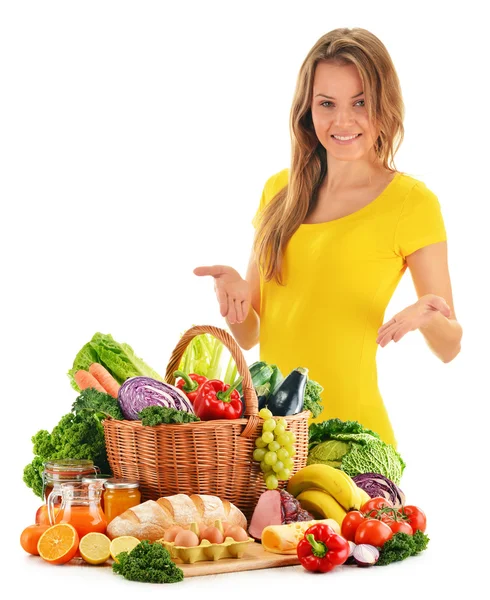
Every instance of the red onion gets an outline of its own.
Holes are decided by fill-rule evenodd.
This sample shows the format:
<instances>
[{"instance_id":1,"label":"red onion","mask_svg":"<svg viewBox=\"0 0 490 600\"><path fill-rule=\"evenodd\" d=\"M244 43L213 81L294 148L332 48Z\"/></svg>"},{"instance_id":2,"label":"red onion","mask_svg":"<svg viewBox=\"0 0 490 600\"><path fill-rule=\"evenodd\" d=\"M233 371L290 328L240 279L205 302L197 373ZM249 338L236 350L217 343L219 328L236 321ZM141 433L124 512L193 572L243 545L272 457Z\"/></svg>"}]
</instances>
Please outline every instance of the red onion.
<instances>
[{"instance_id":1,"label":"red onion","mask_svg":"<svg viewBox=\"0 0 490 600\"><path fill-rule=\"evenodd\" d=\"M359 544L354 547L353 556L358 566L365 567L371 566L375 564L379 558L379 551L375 546L367 544Z\"/></svg>"}]
</instances>

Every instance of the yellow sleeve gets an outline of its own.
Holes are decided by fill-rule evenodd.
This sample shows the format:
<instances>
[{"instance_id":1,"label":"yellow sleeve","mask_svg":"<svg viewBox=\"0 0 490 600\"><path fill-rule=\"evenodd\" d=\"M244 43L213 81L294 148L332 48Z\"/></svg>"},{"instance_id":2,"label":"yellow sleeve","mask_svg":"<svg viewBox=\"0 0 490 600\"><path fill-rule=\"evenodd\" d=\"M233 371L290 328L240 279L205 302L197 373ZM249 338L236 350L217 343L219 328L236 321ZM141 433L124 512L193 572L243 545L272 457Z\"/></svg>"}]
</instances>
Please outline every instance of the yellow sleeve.
<instances>
[{"instance_id":1,"label":"yellow sleeve","mask_svg":"<svg viewBox=\"0 0 490 600\"><path fill-rule=\"evenodd\" d=\"M404 258L422 247L441 241L446 241L446 231L439 201L436 195L422 182L418 182L410 191L405 199L395 234L395 252Z\"/></svg>"},{"instance_id":2,"label":"yellow sleeve","mask_svg":"<svg viewBox=\"0 0 490 600\"><path fill-rule=\"evenodd\" d=\"M257 228L260 218L260 214L266 205L288 182L288 175L289 169L286 168L268 178L264 185L258 209L257 210L252 221L252 225Z\"/></svg>"}]
</instances>

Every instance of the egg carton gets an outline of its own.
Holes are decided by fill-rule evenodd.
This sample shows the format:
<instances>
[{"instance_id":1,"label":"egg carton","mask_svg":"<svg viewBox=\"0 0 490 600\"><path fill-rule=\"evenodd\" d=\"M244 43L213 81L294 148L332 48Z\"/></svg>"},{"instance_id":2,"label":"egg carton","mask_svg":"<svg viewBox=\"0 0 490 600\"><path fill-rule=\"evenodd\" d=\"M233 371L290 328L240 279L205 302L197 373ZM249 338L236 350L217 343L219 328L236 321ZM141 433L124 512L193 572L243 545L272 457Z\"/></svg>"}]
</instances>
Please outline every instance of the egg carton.
<instances>
[{"instance_id":1,"label":"egg carton","mask_svg":"<svg viewBox=\"0 0 490 600\"><path fill-rule=\"evenodd\" d=\"M250 543L255 543L254 539L250 537L246 540L242 541L237 541L230 537L226 537L222 543L212 543L207 540L202 540L198 546L178 546L173 542L165 541L163 538L157 541L164 546L169 552L172 559L179 559L184 563L189 564L204 561L215 561L227 558L234 558L239 559L243 557ZM196 524L193 523L190 529L197 533Z\"/></svg>"}]
</instances>

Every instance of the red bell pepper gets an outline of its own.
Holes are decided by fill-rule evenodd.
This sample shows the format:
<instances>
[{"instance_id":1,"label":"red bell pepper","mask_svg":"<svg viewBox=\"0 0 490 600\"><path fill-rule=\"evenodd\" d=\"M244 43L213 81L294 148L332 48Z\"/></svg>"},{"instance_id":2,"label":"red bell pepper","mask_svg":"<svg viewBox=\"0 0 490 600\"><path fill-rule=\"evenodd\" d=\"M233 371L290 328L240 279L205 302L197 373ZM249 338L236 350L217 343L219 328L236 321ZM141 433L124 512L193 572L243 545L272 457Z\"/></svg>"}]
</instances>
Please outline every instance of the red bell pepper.
<instances>
[{"instance_id":1,"label":"red bell pepper","mask_svg":"<svg viewBox=\"0 0 490 600\"><path fill-rule=\"evenodd\" d=\"M240 384L243 378L241 377L231 386L219 380L209 380L201 385L194 403L194 412L202 421L221 419L239 419L243 410L243 405L239 393L235 388Z\"/></svg>"},{"instance_id":2,"label":"red bell pepper","mask_svg":"<svg viewBox=\"0 0 490 600\"><path fill-rule=\"evenodd\" d=\"M193 405L198 392L201 385L207 381L207 377L197 374L192 373L188 374L182 371L178 370L173 373L175 378L179 377L180 378L176 383L177 387L182 390L191 402Z\"/></svg>"},{"instance_id":3,"label":"red bell pepper","mask_svg":"<svg viewBox=\"0 0 490 600\"><path fill-rule=\"evenodd\" d=\"M349 556L350 547L347 541L341 536L335 533L333 529L328 525L319 523L308 528L305 532L304 538L298 543L297 550L297 554L301 564L306 570L316 572L327 572L332 570L335 566L343 564Z\"/></svg>"}]
</instances>

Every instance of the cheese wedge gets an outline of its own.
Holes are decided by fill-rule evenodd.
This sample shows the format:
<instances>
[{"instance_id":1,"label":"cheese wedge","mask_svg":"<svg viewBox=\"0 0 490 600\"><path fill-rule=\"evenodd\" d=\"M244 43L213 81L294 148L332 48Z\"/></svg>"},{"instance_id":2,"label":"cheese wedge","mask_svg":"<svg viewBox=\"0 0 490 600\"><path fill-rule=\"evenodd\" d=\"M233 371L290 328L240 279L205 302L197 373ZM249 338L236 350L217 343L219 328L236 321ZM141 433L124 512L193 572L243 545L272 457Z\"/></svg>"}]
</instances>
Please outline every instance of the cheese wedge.
<instances>
[{"instance_id":1,"label":"cheese wedge","mask_svg":"<svg viewBox=\"0 0 490 600\"><path fill-rule=\"evenodd\" d=\"M298 543L304 536L305 531L311 526L320 523L328 524L336 533L340 535L340 527L338 523L332 519L326 519L324 520L315 520L300 522L296 522L285 525L274 525L268 526L263 530L261 540L262 545L266 551L279 554L295 554Z\"/></svg>"}]
</instances>

